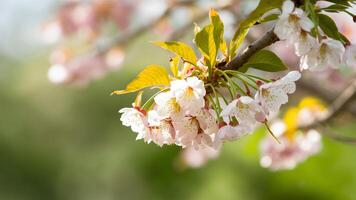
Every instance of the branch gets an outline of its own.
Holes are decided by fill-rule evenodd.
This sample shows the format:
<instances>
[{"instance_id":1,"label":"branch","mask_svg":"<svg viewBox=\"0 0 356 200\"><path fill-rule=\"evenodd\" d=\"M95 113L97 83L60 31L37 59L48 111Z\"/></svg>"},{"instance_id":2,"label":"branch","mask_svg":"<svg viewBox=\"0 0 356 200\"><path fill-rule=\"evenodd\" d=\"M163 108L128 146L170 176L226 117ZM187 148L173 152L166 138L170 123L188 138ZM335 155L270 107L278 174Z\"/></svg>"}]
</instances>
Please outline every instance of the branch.
<instances>
[{"instance_id":1,"label":"branch","mask_svg":"<svg viewBox=\"0 0 356 200\"><path fill-rule=\"evenodd\" d=\"M197 23L202 21L209 17L209 10L203 10L196 14L190 21L186 23L181 27L176 30L168 37L167 41L173 41L183 37L187 30L188 30L192 27L194 23ZM230 3L229 3L216 8L214 9L219 10L225 10L230 8L234 4Z\"/></svg>"},{"instance_id":2,"label":"branch","mask_svg":"<svg viewBox=\"0 0 356 200\"><path fill-rule=\"evenodd\" d=\"M97 48L97 52L95 53L102 54L103 54L110 50L112 47L117 46L124 46L129 42L134 39L137 38L153 27L161 21L170 15L173 10L174 6L171 6L166 9L163 14L149 23L138 28L137 29L129 30L119 34L111 39L107 44L102 46L98 45Z\"/></svg>"},{"instance_id":3,"label":"branch","mask_svg":"<svg viewBox=\"0 0 356 200\"><path fill-rule=\"evenodd\" d=\"M332 139L342 142L350 144L356 144L356 138L352 137L344 136L337 134L333 133L333 132L326 128L328 123L332 120L341 112L347 108L348 104L353 101L356 97L356 78L355 76L352 80L352 81L348 87L343 91L329 107L325 113L325 114L319 117L316 121L309 124L305 126L299 127L302 129L309 129L313 128L322 127L323 129L323 134L327 136Z\"/></svg>"},{"instance_id":4,"label":"branch","mask_svg":"<svg viewBox=\"0 0 356 200\"><path fill-rule=\"evenodd\" d=\"M309 93L311 93L316 96L322 99L326 102L331 104L337 97L337 95L330 93L330 89L326 88L324 83L315 82L314 78L309 76L306 74L305 74L302 80L298 82L298 88L299 86L302 90L306 90ZM347 106L347 110L354 116L356 117L356 102L352 104L350 104Z\"/></svg>"},{"instance_id":5,"label":"branch","mask_svg":"<svg viewBox=\"0 0 356 200\"><path fill-rule=\"evenodd\" d=\"M251 44L244 52L232 60L225 66L220 67L221 70L237 70L245 64L249 59L252 56L257 52L274 43L278 41L279 39L275 33L274 34L274 29L272 29L269 31L260 39Z\"/></svg>"}]
</instances>

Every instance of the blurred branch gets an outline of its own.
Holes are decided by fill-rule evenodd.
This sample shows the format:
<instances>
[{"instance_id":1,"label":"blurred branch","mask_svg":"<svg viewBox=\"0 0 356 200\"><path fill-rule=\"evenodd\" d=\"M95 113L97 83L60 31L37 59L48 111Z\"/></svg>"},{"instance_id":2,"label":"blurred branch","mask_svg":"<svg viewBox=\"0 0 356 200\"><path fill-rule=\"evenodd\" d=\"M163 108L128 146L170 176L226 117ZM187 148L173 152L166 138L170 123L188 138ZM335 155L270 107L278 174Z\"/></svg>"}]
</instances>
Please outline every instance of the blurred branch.
<instances>
[{"instance_id":1,"label":"blurred branch","mask_svg":"<svg viewBox=\"0 0 356 200\"><path fill-rule=\"evenodd\" d=\"M332 103L337 97L337 95L332 94L329 89L323 86L323 84L314 81L313 77L312 77L305 75L301 81L299 81L298 85L301 89L305 90L322 99L328 103ZM347 109L352 115L356 116L356 103L352 104L347 105Z\"/></svg>"},{"instance_id":2,"label":"blurred branch","mask_svg":"<svg viewBox=\"0 0 356 200\"><path fill-rule=\"evenodd\" d=\"M314 122L305 126L299 128L306 129L308 129L321 127L323 130L323 134L328 137L335 140L346 143L351 144L356 144L356 138L354 137L343 136L339 134L336 134L331 131L327 128L329 123L343 111L346 110L347 106L356 98L356 77L353 77L352 81L351 82L348 86L330 105L325 113L321 116Z\"/></svg>"},{"instance_id":3,"label":"blurred branch","mask_svg":"<svg viewBox=\"0 0 356 200\"><path fill-rule=\"evenodd\" d=\"M169 36L167 40L169 41L173 41L178 39L184 36L185 33L192 27L194 23L197 23L202 21L207 18L208 18L209 12L211 10L204 10L195 15L193 18L184 25L176 30ZM215 8L217 10L223 10L228 9L234 4L231 3Z\"/></svg>"},{"instance_id":4,"label":"blurred branch","mask_svg":"<svg viewBox=\"0 0 356 200\"><path fill-rule=\"evenodd\" d=\"M111 39L107 44L100 47L99 45L97 48L97 53L102 54L106 53L110 49L115 46L124 46L129 42L136 38L137 38L153 27L161 21L170 15L174 8L174 6L169 6L163 13L163 14L154 20L136 29L130 30L124 32L119 34Z\"/></svg>"}]
</instances>

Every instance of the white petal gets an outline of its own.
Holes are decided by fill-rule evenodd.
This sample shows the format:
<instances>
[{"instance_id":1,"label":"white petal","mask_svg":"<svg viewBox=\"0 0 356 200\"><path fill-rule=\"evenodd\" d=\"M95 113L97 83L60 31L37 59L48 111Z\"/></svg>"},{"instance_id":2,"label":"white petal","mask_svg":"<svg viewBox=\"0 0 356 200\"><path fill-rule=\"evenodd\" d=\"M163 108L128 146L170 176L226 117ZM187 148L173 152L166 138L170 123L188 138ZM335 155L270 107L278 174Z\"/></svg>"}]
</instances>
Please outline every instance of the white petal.
<instances>
[{"instance_id":1,"label":"white petal","mask_svg":"<svg viewBox=\"0 0 356 200\"><path fill-rule=\"evenodd\" d=\"M288 15L293 12L294 8L294 2L290 1L291 0L287 0L283 3L282 10L283 15L287 15L288 13Z\"/></svg>"}]
</instances>

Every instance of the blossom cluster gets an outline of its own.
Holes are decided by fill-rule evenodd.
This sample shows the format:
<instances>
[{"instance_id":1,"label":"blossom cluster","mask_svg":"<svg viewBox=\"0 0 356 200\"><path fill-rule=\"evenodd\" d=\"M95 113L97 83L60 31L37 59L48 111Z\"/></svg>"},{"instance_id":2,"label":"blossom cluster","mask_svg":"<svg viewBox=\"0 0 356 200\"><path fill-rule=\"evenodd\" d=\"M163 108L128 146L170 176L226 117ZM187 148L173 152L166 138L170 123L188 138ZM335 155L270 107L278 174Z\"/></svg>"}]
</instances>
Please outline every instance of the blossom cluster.
<instances>
[{"instance_id":1,"label":"blossom cluster","mask_svg":"<svg viewBox=\"0 0 356 200\"><path fill-rule=\"evenodd\" d=\"M136 139L161 146L166 145L177 145L186 150L183 156L186 163L196 167L205 163L208 159L215 158L224 143L237 140L253 133L259 125L265 126L269 134L261 143L261 165L273 170L292 169L299 163L318 152L321 147L321 138L316 129L301 129L319 120L321 115L325 114L325 107L317 100L310 98L303 100L298 107L289 109L283 121L274 123L270 126L274 116L278 116L281 106L287 103L290 95L296 91L296 83L301 77L301 71L308 69L318 69L329 65L336 67L343 63L355 63L355 45L350 45L347 38L337 32L338 40L332 37L309 16L324 17L311 5L304 5L303 9L289 0L283 2L271 0L269 4L262 0L253 14L259 13L260 9L265 10L282 7L282 12L278 17L274 31L280 40L285 40L294 45L296 54L301 57L300 71L289 71L283 62L274 52L267 50L257 50L252 56L248 55L258 47L251 45L248 51L240 52L241 57L235 57L237 52L245 37L250 26L260 19L251 14L239 27L228 47L224 37L224 25L216 11L212 9L209 14L210 23L202 28L196 25L194 42L201 54L198 60L194 50L188 45L182 42L173 41L169 42L152 42L156 45L175 54L170 60L171 76L165 68L157 65L151 65L147 67L123 90L113 91L118 95L139 92L132 107L120 109L122 123L137 134ZM147 88L158 89L157 93L152 96L142 105L143 90ZM250 68L266 72L279 73L272 79L251 73ZM239 66L230 66L235 63L233 59L240 59L244 62ZM189 153L200 159L198 163L193 162L188 155ZM243 60L245 55L249 56L247 60Z\"/></svg>"},{"instance_id":2,"label":"blossom cluster","mask_svg":"<svg viewBox=\"0 0 356 200\"><path fill-rule=\"evenodd\" d=\"M315 70L322 69L328 66L336 68L342 64L346 64L350 66L353 66L356 60L356 45L349 44L349 41L343 41L347 47L346 49L344 45L341 41L339 41L346 38L341 38L341 33L335 33L339 34L341 39L337 40L327 36L323 31L318 28L312 20L308 17L308 13L304 12L301 8L296 8L294 2L287 0L283 4L281 13L276 23L274 31L279 39L288 41L288 43L294 45L296 55L300 57L300 70L304 70L308 69Z\"/></svg>"},{"instance_id":3,"label":"blossom cluster","mask_svg":"<svg viewBox=\"0 0 356 200\"><path fill-rule=\"evenodd\" d=\"M272 82L265 83L259 82L259 87L254 94L246 95L239 95L227 104L222 98L217 101L209 101L209 97L206 92L206 88L203 81L196 76L192 76L185 79L171 81L168 91L162 92L154 97L154 105L152 109L147 112L139 107L127 108L120 109L122 125L131 127L132 131L138 134L136 139L143 139L147 142L153 142L161 146L165 144L174 144L184 147L194 147L196 150L208 147L218 149L223 142L236 140L253 132L254 129L258 123L264 124L268 120L270 113L278 112L282 104L288 103L288 94L292 93L296 90L295 82L301 77L300 73L296 71L292 71L280 79ZM216 109L212 104L220 104L220 107Z\"/></svg>"}]
</instances>

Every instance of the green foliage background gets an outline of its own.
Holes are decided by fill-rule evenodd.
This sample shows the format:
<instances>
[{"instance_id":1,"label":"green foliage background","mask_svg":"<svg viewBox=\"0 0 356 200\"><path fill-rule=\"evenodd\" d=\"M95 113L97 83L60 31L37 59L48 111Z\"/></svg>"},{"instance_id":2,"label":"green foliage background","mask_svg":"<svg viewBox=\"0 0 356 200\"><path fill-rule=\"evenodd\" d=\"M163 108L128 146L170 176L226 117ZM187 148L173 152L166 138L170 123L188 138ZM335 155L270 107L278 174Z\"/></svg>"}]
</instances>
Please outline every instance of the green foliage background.
<instances>
[{"instance_id":1,"label":"green foliage background","mask_svg":"<svg viewBox=\"0 0 356 200\"><path fill-rule=\"evenodd\" d=\"M251 200L268 199L308 199L312 200L331 199L347 200L356 198L356 148L324 139L324 149L320 154L309 159L292 171L272 172L261 168L258 161L259 157L258 146L259 139L264 136L263 130L257 132L252 136L224 146L221 156L200 169L177 170L176 166L179 149L174 147L160 148L152 144L148 145L141 141L135 142L135 135L121 125L117 109L130 105L134 95L118 96L108 96L112 90L122 88L141 69L147 64L154 63L168 65L167 54L145 41L153 39L145 37L131 46L124 68L111 74L104 79L93 83L87 88L79 89L74 87L54 86L47 81L46 75L48 67L46 60L48 51L36 52L31 56L18 60L5 57L0 57L0 199L9 200L37 200L41 199L62 200L161 199L247 199ZM336 131L352 134L356 128L356 124L351 122L336 127Z\"/></svg>"}]
</instances>

